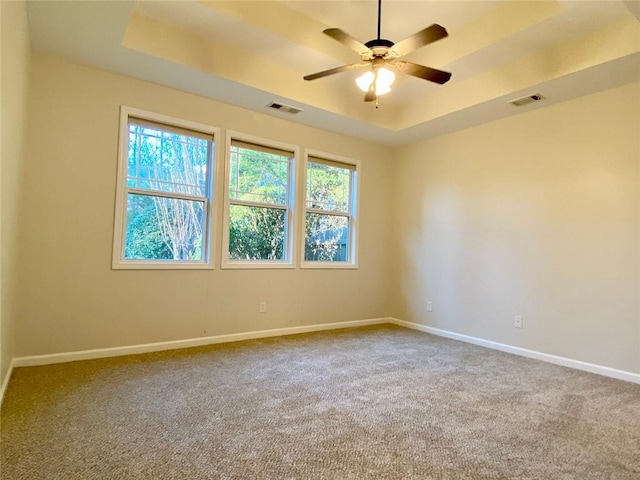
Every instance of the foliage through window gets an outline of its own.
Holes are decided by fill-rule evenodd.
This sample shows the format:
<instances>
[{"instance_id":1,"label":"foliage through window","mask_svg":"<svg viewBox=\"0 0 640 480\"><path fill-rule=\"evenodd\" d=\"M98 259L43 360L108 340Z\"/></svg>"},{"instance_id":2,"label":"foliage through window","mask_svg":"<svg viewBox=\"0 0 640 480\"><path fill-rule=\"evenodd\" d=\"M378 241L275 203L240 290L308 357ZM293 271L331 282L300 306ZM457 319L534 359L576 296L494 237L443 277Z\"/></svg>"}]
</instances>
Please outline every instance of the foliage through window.
<instances>
[{"instance_id":1,"label":"foliage through window","mask_svg":"<svg viewBox=\"0 0 640 480\"><path fill-rule=\"evenodd\" d=\"M229 183L228 187L229 199L228 258L232 261L288 261L289 230L291 221L290 196L293 152L232 139L229 154Z\"/></svg>"},{"instance_id":2,"label":"foliage through window","mask_svg":"<svg viewBox=\"0 0 640 480\"><path fill-rule=\"evenodd\" d=\"M206 263L208 259L208 224L213 152L213 135L128 116L128 135L125 194L126 204L122 258L126 262L159 262Z\"/></svg>"},{"instance_id":3,"label":"foliage through window","mask_svg":"<svg viewBox=\"0 0 640 480\"><path fill-rule=\"evenodd\" d=\"M218 172L224 165L214 161L215 145L220 129L123 106L121 110L120 139L113 254L113 268L152 269L170 269L213 268L216 239L222 242L222 268L295 268L296 250L300 253L302 268L356 268L357 210L359 162L310 151L300 175L296 175L298 147L227 131L226 171L224 178ZM221 232L216 225L216 209L213 204L214 192L221 200L225 196ZM301 215L296 214L296 204L302 209Z\"/></svg>"},{"instance_id":4,"label":"foliage through window","mask_svg":"<svg viewBox=\"0 0 640 480\"><path fill-rule=\"evenodd\" d=\"M306 200L304 256L305 262L333 262L354 263L352 257L354 253L352 248L354 233L354 194L356 175L356 169L355 165L309 156L307 161L306 174Z\"/></svg>"}]
</instances>

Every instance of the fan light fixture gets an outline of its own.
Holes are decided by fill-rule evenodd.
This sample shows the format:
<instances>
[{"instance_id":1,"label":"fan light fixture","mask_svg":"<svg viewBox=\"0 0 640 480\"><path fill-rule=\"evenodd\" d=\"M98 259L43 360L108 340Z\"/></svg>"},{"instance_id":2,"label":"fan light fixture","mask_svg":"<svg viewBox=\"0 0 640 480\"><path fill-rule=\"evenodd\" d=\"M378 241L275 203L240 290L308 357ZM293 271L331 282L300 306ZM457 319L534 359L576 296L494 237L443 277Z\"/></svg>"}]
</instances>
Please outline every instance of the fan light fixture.
<instances>
[{"instance_id":1,"label":"fan light fixture","mask_svg":"<svg viewBox=\"0 0 640 480\"><path fill-rule=\"evenodd\" d=\"M446 29L438 24L434 24L397 43L381 38L381 8L382 0L378 0L377 33L377 38L363 43L338 28L324 29L323 33L342 44L359 55L360 62L341 66L304 76L304 81L311 81L350 70L368 67L368 71L356 79L357 86L365 93L364 102L374 102L378 109L378 96L391 92L391 86L395 79L395 73L398 72L442 85L450 79L451 73L400 59L405 55L419 48L437 41L448 36Z\"/></svg>"},{"instance_id":2,"label":"fan light fixture","mask_svg":"<svg viewBox=\"0 0 640 480\"><path fill-rule=\"evenodd\" d=\"M372 71L368 71L356 79L356 84L362 91L367 92L371 89L371 85L375 80L375 95L378 96L383 95L391 91L390 87L395 80L395 74L390 70L384 67L376 68L376 72Z\"/></svg>"}]
</instances>

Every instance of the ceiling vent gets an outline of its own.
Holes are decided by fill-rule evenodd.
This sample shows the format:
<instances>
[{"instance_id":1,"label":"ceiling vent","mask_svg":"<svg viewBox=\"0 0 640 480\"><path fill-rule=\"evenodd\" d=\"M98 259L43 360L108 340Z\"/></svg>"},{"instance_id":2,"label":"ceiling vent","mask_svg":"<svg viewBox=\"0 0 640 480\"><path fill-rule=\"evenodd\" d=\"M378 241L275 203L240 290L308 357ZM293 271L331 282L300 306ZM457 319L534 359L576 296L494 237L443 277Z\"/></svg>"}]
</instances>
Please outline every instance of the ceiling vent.
<instances>
[{"instance_id":1,"label":"ceiling vent","mask_svg":"<svg viewBox=\"0 0 640 480\"><path fill-rule=\"evenodd\" d=\"M267 107L283 112L291 114L297 114L303 111L301 109L288 105L275 102L271 102L271 103L267 105Z\"/></svg>"},{"instance_id":2,"label":"ceiling vent","mask_svg":"<svg viewBox=\"0 0 640 480\"><path fill-rule=\"evenodd\" d=\"M542 100L544 98L542 95L538 94L532 94L527 96L516 99L509 102L512 105L518 107Z\"/></svg>"}]
</instances>

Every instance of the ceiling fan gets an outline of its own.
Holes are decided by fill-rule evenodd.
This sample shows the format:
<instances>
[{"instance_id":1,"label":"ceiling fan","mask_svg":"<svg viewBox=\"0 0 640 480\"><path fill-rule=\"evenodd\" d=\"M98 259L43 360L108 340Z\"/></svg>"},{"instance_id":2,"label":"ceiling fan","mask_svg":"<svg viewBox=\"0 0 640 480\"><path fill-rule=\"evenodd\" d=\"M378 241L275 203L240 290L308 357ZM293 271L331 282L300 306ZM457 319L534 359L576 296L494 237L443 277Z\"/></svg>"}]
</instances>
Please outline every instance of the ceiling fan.
<instances>
[{"instance_id":1,"label":"ceiling fan","mask_svg":"<svg viewBox=\"0 0 640 480\"><path fill-rule=\"evenodd\" d=\"M446 83L451 78L451 73L398 59L414 50L448 36L446 29L436 23L397 43L381 38L380 34L381 18L381 0L378 0L378 13L377 38L364 44L338 28L329 28L322 32L359 54L361 58L361 63L354 63L308 75L303 79L309 81L353 69L356 69L371 65L371 70L359 77L356 81L360 89L366 92L364 98L365 102L377 101L378 97L390 91L390 86L395 79L394 70L412 76L440 84Z\"/></svg>"}]
</instances>

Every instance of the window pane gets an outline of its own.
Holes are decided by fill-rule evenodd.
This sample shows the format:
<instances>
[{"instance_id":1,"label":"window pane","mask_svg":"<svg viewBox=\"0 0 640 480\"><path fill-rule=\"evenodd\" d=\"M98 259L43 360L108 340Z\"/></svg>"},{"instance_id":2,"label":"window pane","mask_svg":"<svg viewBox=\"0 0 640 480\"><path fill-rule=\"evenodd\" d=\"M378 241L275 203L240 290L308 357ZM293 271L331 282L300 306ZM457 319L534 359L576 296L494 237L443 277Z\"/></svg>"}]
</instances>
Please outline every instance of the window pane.
<instances>
[{"instance_id":1,"label":"window pane","mask_svg":"<svg viewBox=\"0 0 640 480\"><path fill-rule=\"evenodd\" d=\"M312 213L307 213L305 229L306 233L305 240L305 261L347 262L348 258L349 232L349 221L347 216L327 215Z\"/></svg>"},{"instance_id":2,"label":"window pane","mask_svg":"<svg viewBox=\"0 0 640 480\"><path fill-rule=\"evenodd\" d=\"M349 213L350 191L351 169L332 166L310 162L307 162L307 208L322 210L342 212Z\"/></svg>"},{"instance_id":3,"label":"window pane","mask_svg":"<svg viewBox=\"0 0 640 480\"><path fill-rule=\"evenodd\" d=\"M193 136L179 134L174 131L163 131L160 127L155 128L133 124L129 124L129 134L128 173L127 183L128 187L199 196L207 196L206 184L207 186L209 147L213 148L212 142Z\"/></svg>"},{"instance_id":4,"label":"window pane","mask_svg":"<svg viewBox=\"0 0 640 480\"><path fill-rule=\"evenodd\" d=\"M199 261L203 260L203 246L204 202L144 195L129 194L127 204L127 219L125 243L125 259L132 260L183 260Z\"/></svg>"},{"instance_id":5,"label":"window pane","mask_svg":"<svg viewBox=\"0 0 640 480\"><path fill-rule=\"evenodd\" d=\"M289 157L282 155L240 147L233 145L230 151L230 177L229 190L231 199L279 205L287 205Z\"/></svg>"},{"instance_id":6,"label":"window pane","mask_svg":"<svg viewBox=\"0 0 640 480\"><path fill-rule=\"evenodd\" d=\"M257 207L250 207L238 205L230 205L229 258L233 260L285 260L285 225L286 211L282 209Z\"/></svg>"}]
</instances>

